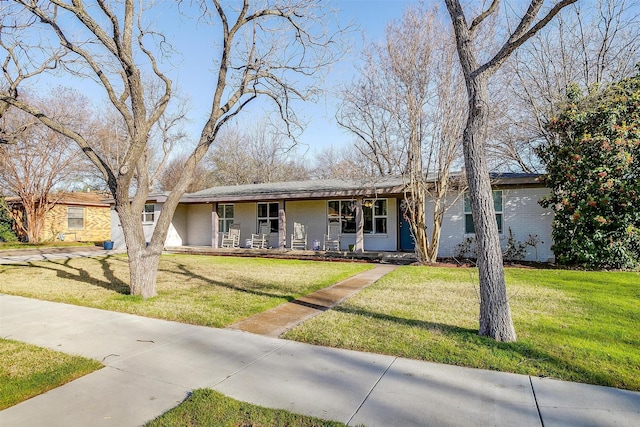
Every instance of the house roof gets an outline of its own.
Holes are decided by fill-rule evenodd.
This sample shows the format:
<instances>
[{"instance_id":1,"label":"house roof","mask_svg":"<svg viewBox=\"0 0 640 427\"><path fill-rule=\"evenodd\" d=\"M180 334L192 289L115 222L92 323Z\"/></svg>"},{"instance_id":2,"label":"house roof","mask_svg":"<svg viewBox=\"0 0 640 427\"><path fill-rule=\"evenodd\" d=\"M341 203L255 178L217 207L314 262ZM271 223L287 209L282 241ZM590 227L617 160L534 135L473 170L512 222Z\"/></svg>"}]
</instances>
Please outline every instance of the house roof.
<instances>
[{"instance_id":1,"label":"house roof","mask_svg":"<svg viewBox=\"0 0 640 427\"><path fill-rule=\"evenodd\" d=\"M401 178L380 178L373 180L343 180L337 179L282 182L213 187L193 193L185 194L182 199L182 203L222 202L279 200L306 199L318 199L336 197L352 197L356 196L373 197L401 193L404 186ZM165 200L167 193L152 194L149 199L161 202Z\"/></svg>"},{"instance_id":2,"label":"house roof","mask_svg":"<svg viewBox=\"0 0 640 427\"><path fill-rule=\"evenodd\" d=\"M310 199L344 198L361 196L366 197L381 197L402 194L406 185L402 177L385 177L357 180L350 180L334 179L281 182L214 187L193 193L185 194L181 200L182 203L229 202ZM499 187L540 185L538 174L527 174L507 173L505 174L492 174L492 184ZM150 194L148 201L165 202L168 192Z\"/></svg>"},{"instance_id":3,"label":"house roof","mask_svg":"<svg viewBox=\"0 0 640 427\"><path fill-rule=\"evenodd\" d=\"M90 206L103 207L109 207L109 201L104 199L106 195L103 193L89 192L70 192L68 193L54 193L49 195L49 200L53 201L57 204L62 205ZM6 197L5 199L8 203L15 204L21 204L21 199L16 196L11 197Z\"/></svg>"}]
</instances>

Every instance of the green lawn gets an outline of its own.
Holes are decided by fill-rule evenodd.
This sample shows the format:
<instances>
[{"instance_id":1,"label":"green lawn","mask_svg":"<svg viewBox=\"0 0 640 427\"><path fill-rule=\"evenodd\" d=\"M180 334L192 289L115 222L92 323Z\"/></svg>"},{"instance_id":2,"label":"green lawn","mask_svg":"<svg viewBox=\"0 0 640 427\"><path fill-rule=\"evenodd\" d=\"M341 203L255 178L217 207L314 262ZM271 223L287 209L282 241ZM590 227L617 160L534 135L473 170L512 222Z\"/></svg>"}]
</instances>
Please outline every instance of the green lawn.
<instances>
[{"instance_id":1,"label":"green lawn","mask_svg":"<svg viewBox=\"0 0 640 427\"><path fill-rule=\"evenodd\" d=\"M294 414L287 411L270 409L234 400L212 390L207 389L195 390L189 398L180 405L147 424L146 427L181 427L185 426L196 427L200 426L205 427L211 426L230 427L278 427L282 426L297 427L331 427L346 426L342 423L323 420L316 418Z\"/></svg>"},{"instance_id":2,"label":"green lawn","mask_svg":"<svg viewBox=\"0 0 640 427\"><path fill-rule=\"evenodd\" d=\"M53 242L32 243L14 242L0 242L0 251L6 250L37 249L49 248L70 247L95 246L95 243L91 242L67 242L55 241Z\"/></svg>"},{"instance_id":3,"label":"green lawn","mask_svg":"<svg viewBox=\"0 0 640 427\"><path fill-rule=\"evenodd\" d=\"M70 355L11 340L0 339L0 410L1 410L73 380L98 369L102 366L99 362L84 358Z\"/></svg>"},{"instance_id":4,"label":"green lawn","mask_svg":"<svg viewBox=\"0 0 640 427\"><path fill-rule=\"evenodd\" d=\"M320 262L306 261L185 255L163 255L160 265L157 283L158 296L144 301L140 298L128 295L128 265L126 255L116 255L105 257L77 258L45 262L37 262L26 265L0 265L0 293L4 293L98 308L194 324L217 327L224 327L250 316L328 286L372 267L366 264Z\"/></svg>"},{"instance_id":5,"label":"green lawn","mask_svg":"<svg viewBox=\"0 0 640 427\"><path fill-rule=\"evenodd\" d=\"M336 308L308 321L285 334L286 338L322 345L374 352L443 363L597 384L640 391L640 273L626 272L591 272L558 270L506 269L507 286L518 339L517 343L498 343L477 335L479 306L477 287L477 271L473 269L416 267L400 268Z\"/></svg>"}]
</instances>

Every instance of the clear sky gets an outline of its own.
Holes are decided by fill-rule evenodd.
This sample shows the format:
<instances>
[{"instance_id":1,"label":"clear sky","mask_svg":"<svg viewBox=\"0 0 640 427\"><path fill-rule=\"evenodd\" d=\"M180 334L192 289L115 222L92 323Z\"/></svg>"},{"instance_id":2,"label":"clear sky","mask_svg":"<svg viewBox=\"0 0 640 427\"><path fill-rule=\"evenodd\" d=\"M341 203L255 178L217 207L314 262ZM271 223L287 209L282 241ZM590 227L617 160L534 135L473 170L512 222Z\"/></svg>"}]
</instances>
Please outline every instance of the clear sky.
<instances>
[{"instance_id":1,"label":"clear sky","mask_svg":"<svg viewBox=\"0 0 640 427\"><path fill-rule=\"evenodd\" d=\"M384 35L385 26L393 19L400 18L406 6L417 0L333 0L333 5L338 11L338 18L342 26L352 22L357 30L349 36L354 44L351 52L340 63L333 67L326 81L326 95L321 97L317 102L308 102L300 106L300 111L308 124L299 139L300 145L299 153L307 152L310 154L324 147L331 146L338 147L351 142L352 138L347 132L339 128L334 119L338 101L331 93L331 88L351 80L353 76L353 65L361 50L362 33L370 40L380 40ZM168 24L177 48L182 53L180 62L175 63L174 80L179 89L190 98L190 122L188 128L194 140L197 139L208 114L214 87L214 81L210 59L202 56L204 36L198 32L205 31L204 27L194 27L193 22L185 23L171 16L160 16L158 26L165 28ZM240 114L237 118L242 122L250 122L252 117L264 114L254 105L250 110ZM212 30L207 28L207 34Z\"/></svg>"}]
</instances>

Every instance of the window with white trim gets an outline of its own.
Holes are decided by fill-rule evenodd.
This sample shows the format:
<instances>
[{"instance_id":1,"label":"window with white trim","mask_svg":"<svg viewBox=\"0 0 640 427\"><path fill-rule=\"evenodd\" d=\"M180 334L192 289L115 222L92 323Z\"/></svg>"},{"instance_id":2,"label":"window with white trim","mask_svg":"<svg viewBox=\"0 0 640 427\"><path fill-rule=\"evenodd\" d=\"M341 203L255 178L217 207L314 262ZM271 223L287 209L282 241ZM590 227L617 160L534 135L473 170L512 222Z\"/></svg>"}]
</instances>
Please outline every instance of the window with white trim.
<instances>
[{"instance_id":1,"label":"window with white trim","mask_svg":"<svg viewBox=\"0 0 640 427\"><path fill-rule=\"evenodd\" d=\"M77 229L84 229L84 221L85 211L84 207L79 207L67 206L67 228L71 230Z\"/></svg>"},{"instance_id":2,"label":"window with white trim","mask_svg":"<svg viewBox=\"0 0 640 427\"><path fill-rule=\"evenodd\" d=\"M278 224L279 210L279 202L274 202L264 203L257 203L258 212L257 217L258 221L258 225L257 229L260 230L261 225L265 223L269 224L270 232L278 232L279 228Z\"/></svg>"},{"instance_id":3,"label":"window with white trim","mask_svg":"<svg viewBox=\"0 0 640 427\"><path fill-rule=\"evenodd\" d=\"M229 231L230 225L234 223L234 204L218 204L217 206L218 224L219 232L224 232L225 233Z\"/></svg>"},{"instance_id":4,"label":"window with white trim","mask_svg":"<svg viewBox=\"0 0 640 427\"><path fill-rule=\"evenodd\" d=\"M145 223L152 223L154 222L155 214L155 205L153 204L145 204L144 207L142 214L142 222Z\"/></svg>"},{"instance_id":5,"label":"window with white trim","mask_svg":"<svg viewBox=\"0 0 640 427\"><path fill-rule=\"evenodd\" d=\"M365 199L362 206L363 214L363 232L369 234L387 234L387 199ZM356 205L356 200L334 200L328 202L327 209L328 223L341 223L341 232L345 234L351 234L356 233L356 221L355 217Z\"/></svg>"},{"instance_id":6,"label":"window with white trim","mask_svg":"<svg viewBox=\"0 0 640 427\"><path fill-rule=\"evenodd\" d=\"M499 233L503 233L503 192L500 190L494 190L492 193L494 204L494 208L496 216L496 220L498 228ZM465 234L475 234L475 230L473 221L470 198L468 193L465 193L464 198L464 206L465 228Z\"/></svg>"}]
</instances>

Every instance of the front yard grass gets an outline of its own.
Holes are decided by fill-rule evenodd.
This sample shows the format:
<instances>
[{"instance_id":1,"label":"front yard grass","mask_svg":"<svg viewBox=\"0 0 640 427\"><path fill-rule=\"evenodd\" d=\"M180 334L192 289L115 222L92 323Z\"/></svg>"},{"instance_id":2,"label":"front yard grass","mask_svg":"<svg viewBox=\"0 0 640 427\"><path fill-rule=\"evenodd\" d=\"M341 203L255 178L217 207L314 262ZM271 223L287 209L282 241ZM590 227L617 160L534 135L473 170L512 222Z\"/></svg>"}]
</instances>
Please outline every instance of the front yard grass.
<instances>
[{"instance_id":1,"label":"front yard grass","mask_svg":"<svg viewBox=\"0 0 640 427\"><path fill-rule=\"evenodd\" d=\"M0 339L0 410L1 410L78 378L102 367L99 362L77 356L73 356L47 349L7 339Z\"/></svg>"},{"instance_id":2,"label":"front yard grass","mask_svg":"<svg viewBox=\"0 0 640 427\"><path fill-rule=\"evenodd\" d=\"M397 269L343 304L312 319L285 334L285 338L321 345L373 352L442 363L589 383L640 391L640 272L591 272L558 270L506 269L507 288L518 339L516 343L499 343L477 335L479 304L476 269L418 267L410 266Z\"/></svg>"},{"instance_id":3,"label":"front yard grass","mask_svg":"<svg viewBox=\"0 0 640 427\"><path fill-rule=\"evenodd\" d=\"M240 320L328 286L355 274L370 269L371 265L361 264L249 258L218 257L187 255L162 255L157 282L158 296L144 301L140 298L128 295L128 260L123 254L104 257L75 258L45 262L36 262L23 265L0 265L0 292L9 294L110 310L169 320L214 327L225 327Z\"/></svg>"},{"instance_id":4,"label":"front yard grass","mask_svg":"<svg viewBox=\"0 0 640 427\"><path fill-rule=\"evenodd\" d=\"M40 249L44 249L66 247L72 247L95 246L95 243L91 242L71 242L53 241L51 242L32 243L16 242L0 242L0 251L9 250L19 250Z\"/></svg>"},{"instance_id":5,"label":"front yard grass","mask_svg":"<svg viewBox=\"0 0 640 427\"><path fill-rule=\"evenodd\" d=\"M147 427L218 426L226 426L230 427L245 426L278 427L282 426L297 427L334 427L345 426L345 424L297 414L282 410L271 409L238 401L227 397L215 391L208 389L200 389L194 391L186 401L146 425Z\"/></svg>"}]
</instances>

